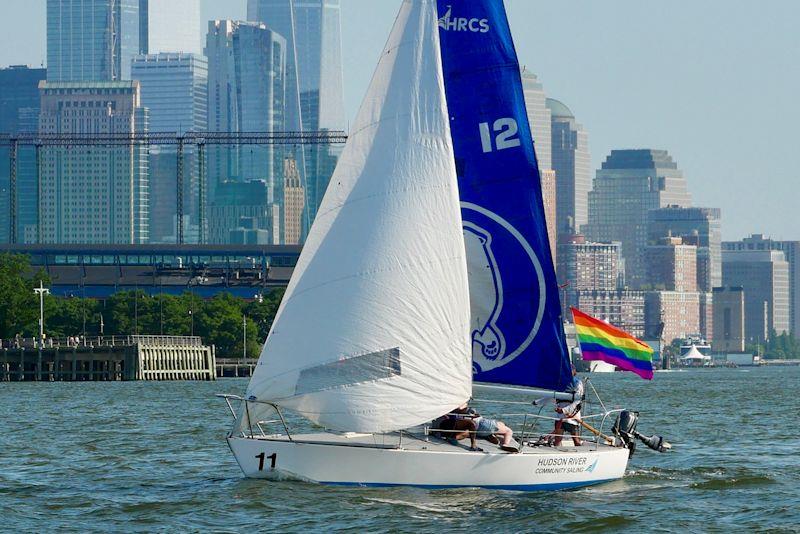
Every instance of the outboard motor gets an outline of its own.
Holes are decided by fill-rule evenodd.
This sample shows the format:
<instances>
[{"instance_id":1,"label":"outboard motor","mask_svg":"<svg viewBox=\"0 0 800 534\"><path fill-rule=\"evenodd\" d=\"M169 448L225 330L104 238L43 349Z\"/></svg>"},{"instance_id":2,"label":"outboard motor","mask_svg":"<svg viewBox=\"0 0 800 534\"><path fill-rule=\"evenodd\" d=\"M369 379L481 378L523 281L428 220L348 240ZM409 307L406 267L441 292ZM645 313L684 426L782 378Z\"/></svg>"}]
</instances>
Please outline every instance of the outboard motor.
<instances>
[{"instance_id":1,"label":"outboard motor","mask_svg":"<svg viewBox=\"0 0 800 534\"><path fill-rule=\"evenodd\" d=\"M619 413L612 427L612 431L615 436L619 437L622 442L630 451L629 456L633 455L636 447L636 443L634 439L638 420L639 412L624 410Z\"/></svg>"},{"instance_id":2,"label":"outboard motor","mask_svg":"<svg viewBox=\"0 0 800 534\"><path fill-rule=\"evenodd\" d=\"M612 428L614 435L618 436L622 442L630 451L629 456L632 456L635 451L636 446L635 437L649 448L658 452L666 452L672 448L671 444L664 440L663 436L644 436L635 429L638 422L639 412L625 410L619 413Z\"/></svg>"}]
</instances>

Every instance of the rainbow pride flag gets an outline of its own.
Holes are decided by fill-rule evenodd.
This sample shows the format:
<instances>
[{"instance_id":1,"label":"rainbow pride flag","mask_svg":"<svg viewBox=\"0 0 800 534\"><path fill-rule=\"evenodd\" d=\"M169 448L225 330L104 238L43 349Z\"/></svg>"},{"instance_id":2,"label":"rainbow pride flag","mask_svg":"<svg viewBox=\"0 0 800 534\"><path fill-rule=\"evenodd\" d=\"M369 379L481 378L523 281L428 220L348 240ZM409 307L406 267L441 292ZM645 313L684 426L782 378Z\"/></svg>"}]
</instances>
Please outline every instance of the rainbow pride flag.
<instances>
[{"instance_id":1,"label":"rainbow pride flag","mask_svg":"<svg viewBox=\"0 0 800 534\"><path fill-rule=\"evenodd\" d=\"M571 308L574 320L577 337L584 360L600 360L616 366L621 369L633 372L645 379L652 380L653 376L652 357L653 349L645 343L627 333L600 320L590 316L574 308Z\"/></svg>"}]
</instances>

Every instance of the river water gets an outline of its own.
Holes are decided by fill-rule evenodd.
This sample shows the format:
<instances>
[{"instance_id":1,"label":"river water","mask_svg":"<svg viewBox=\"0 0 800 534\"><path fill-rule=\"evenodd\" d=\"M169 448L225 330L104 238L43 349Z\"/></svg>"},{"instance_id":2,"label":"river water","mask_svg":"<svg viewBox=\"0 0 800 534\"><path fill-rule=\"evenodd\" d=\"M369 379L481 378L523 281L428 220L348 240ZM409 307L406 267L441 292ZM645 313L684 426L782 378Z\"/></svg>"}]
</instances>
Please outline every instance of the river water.
<instances>
[{"instance_id":1,"label":"river water","mask_svg":"<svg viewBox=\"0 0 800 534\"><path fill-rule=\"evenodd\" d=\"M471 489L450 490L343 488L291 482L245 481L223 439L231 419L223 402L212 395L219 392L242 394L247 380L227 379L214 382L0 383L0 530L33 531L166 531L325 530L380 531L479 530L495 531L587 531L628 529L654 531L716 531L766 529L800 531L800 441L796 427L800 404L800 367L785 368L700 370L659 373L651 383L626 373L592 375L592 381L610 405L637 408L642 414L639 431L664 434L675 446L669 454L657 454L640 445L624 480L579 490L545 493L525 493Z\"/></svg>"}]
</instances>

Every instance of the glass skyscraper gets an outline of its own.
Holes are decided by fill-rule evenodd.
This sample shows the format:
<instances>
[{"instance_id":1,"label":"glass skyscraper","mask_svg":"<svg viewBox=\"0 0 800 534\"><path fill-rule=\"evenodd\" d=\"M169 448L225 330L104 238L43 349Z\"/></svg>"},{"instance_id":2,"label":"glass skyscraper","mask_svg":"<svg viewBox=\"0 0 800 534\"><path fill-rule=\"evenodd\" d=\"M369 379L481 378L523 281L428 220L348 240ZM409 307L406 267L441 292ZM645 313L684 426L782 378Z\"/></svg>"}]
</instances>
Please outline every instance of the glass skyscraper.
<instances>
[{"instance_id":1,"label":"glass skyscraper","mask_svg":"<svg viewBox=\"0 0 800 534\"><path fill-rule=\"evenodd\" d=\"M208 58L208 130L223 132L272 132L285 130L286 66L287 43L285 39L262 23L221 20L210 22L207 38L206 54ZM276 145L210 146L208 153L208 177L210 198L213 202L216 188L226 181L245 182L262 179L267 185L265 204L281 203L282 175L284 151ZM226 235L223 231L213 235Z\"/></svg>"},{"instance_id":2,"label":"glass skyscraper","mask_svg":"<svg viewBox=\"0 0 800 534\"><path fill-rule=\"evenodd\" d=\"M248 0L247 15L249 20L263 22L287 39L287 129L293 129L298 124L304 131L327 130L344 130L345 124L343 94L343 81L341 55L340 0L305 0L301 2L290 0ZM306 225L312 222L326 189L340 152L338 147L319 145L308 145L303 152L300 172L305 175L307 208ZM300 121L295 119L293 98L299 99Z\"/></svg>"},{"instance_id":3,"label":"glass skyscraper","mask_svg":"<svg viewBox=\"0 0 800 534\"><path fill-rule=\"evenodd\" d=\"M162 53L137 56L132 63L132 77L140 82L142 106L149 110L149 132L173 132L181 134L191 131L204 131L207 126L207 61L205 56L188 53ZM150 146L150 242L171 242L174 237L173 230L176 223L176 179L177 151L174 145ZM184 213L190 216L190 224L199 227L199 170L196 147L189 145L184 148ZM192 234L187 227L183 235Z\"/></svg>"},{"instance_id":4,"label":"glass skyscraper","mask_svg":"<svg viewBox=\"0 0 800 534\"><path fill-rule=\"evenodd\" d=\"M46 78L46 70L42 68L29 68L25 66L14 66L0 70L0 133L12 134L37 132L40 103L38 83ZM36 187L34 146L26 145L19 145L17 155L17 242L24 242L26 229L36 225ZM0 166L0 242L10 241L9 192L10 168L8 164L8 147L0 147L0 162L7 162Z\"/></svg>"},{"instance_id":5,"label":"glass skyscraper","mask_svg":"<svg viewBox=\"0 0 800 534\"><path fill-rule=\"evenodd\" d=\"M666 150L637 149L632 150L613 150L596 174L594 188L589 194L589 220L584 232L589 241L598 242L618 241L622 243L622 254L626 264L626 278L634 290L646 283L644 252L647 242L648 211L669 206L688 206L692 203L683 174Z\"/></svg>"},{"instance_id":6,"label":"glass skyscraper","mask_svg":"<svg viewBox=\"0 0 800 534\"><path fill-rule=\"evenodd\" d=\"M207 125L207 95L208 63L204 55L181 53L161 53L137 56L132 62L132 77L140 82L141 99L142 105L150 110L149 128L150 132L173 132L182 134L191 131L204 131Z\"/></svg>"},{"instance_id":7,"label":"glass skyscraper","mask_svg":"<svg viewBox=\"0 0 800 534\"><path fill-rule=\"evenodd\" d=\"M146 51L146 43L141 43L140 21L147 19L141 11L147 9L147 2L143 0L47 0L47 72L49 81L106 81L130 79L130 68L132 57Z\"/></svg>"}]
</instances>

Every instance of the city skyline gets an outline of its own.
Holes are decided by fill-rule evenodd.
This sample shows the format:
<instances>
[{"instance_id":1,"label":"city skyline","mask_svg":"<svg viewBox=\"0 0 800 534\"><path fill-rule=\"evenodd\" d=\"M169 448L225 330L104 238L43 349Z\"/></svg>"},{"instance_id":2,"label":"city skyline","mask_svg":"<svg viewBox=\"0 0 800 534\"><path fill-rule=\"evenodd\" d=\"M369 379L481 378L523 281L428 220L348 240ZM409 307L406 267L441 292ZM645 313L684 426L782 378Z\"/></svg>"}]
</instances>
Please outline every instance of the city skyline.
<instances>
[{"instance_id":1,"label":"city skyline","mask_svg":"<svg viewBox=\"0 0 800 534\"><path fill-rule=\"evenodd\" d=\"M591 137L592 174L612 148L648 148L668 150L681 163L696 204L723 208L723 239L739 239L757 231L779 239L796 239L791 213L794 166L787 163L794 146L792 127L800 117L800 102L792 96L800 90L800 75L789 69L800 40L790 24L800 16L800 5L788 1L772 2L768 11L759 4L713 0L700 4L681 2L662 7L625 0L610 7L584 0L568 4L552 1L508 0L507 4L520 61L539 77L549 96L567 103ZM375 2L371 0L342 0L341 11L345 114L349 123L362 96L394 16L398 2ZM45 1L6 0L6 13L40 23L10 25L0 56L0 66L15 64L41 65L45 57ZM246 0L223 2L201 0L201 28L212 18L246 19ZM152 10L163 0L150 0ZM744 137L750 150L741 150ZM772 187L763 188L765 176Z\"/></svg>"}]
</instances>

